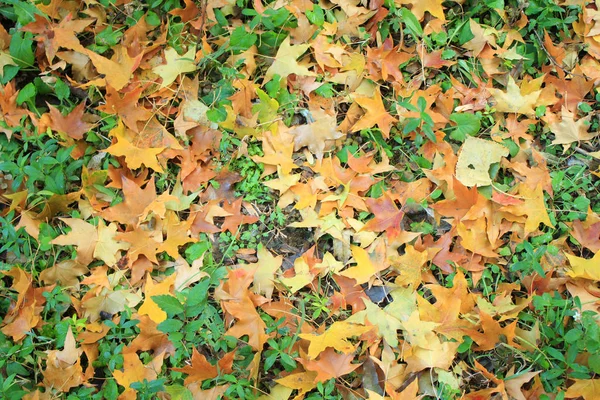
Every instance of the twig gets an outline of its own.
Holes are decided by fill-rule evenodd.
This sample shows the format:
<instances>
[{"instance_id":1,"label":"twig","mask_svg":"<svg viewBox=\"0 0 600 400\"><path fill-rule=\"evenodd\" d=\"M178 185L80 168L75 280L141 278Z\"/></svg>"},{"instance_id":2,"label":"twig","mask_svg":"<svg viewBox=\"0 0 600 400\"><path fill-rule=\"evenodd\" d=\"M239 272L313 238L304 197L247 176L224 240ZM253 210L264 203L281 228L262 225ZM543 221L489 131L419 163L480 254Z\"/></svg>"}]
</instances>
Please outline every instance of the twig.
<instances>
[{"instance_id":1,"label":"twig","mask_svg":"<svg viewBox=\"0 0 600 400\"><path fill-rule=\"evenodd\" d=\"M206 19L206 12L208 0L201 0L200 16L201 20L200 28L199 29L199 33L197 37L196 47L196 51L197 51L202 47L201 45L202 39L204 35L204 27Z\"/></svg>"},{"instance_id":2,"label":"twig","mask_svg":"<svg viewBox=\"0 0 600 400\"><path fill-rule=\"evenodd\" d=\"M543 42L538 33L534 30L533 33L535 34L542 49L546 54L551 62L554 66L560 69L567 74L572 76L575 77L575 76L580 77L587 79L587 77L583 75L574 73L573 72L568 70L562 66L558 64L558 63L554 57L550 54Z\"/></svg>"}]
</instances>

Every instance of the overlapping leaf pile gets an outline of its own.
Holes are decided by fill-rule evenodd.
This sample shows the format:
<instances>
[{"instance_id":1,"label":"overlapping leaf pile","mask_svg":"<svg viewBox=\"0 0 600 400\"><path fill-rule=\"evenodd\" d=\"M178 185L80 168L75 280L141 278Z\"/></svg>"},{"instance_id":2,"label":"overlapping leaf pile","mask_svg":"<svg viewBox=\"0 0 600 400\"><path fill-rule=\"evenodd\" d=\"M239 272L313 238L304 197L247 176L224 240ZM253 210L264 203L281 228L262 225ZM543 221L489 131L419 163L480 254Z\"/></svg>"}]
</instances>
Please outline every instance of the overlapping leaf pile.
<instances>
[{"instance_id":1,"label":"overlapping leaf pile","mask_svg":"<svg viewBox=\"0 0 600 400\"><path fill-rule=\"evenodd\" d=\"M15 1L1 9L0 54L3 82L0 97L3 154L0 195L3 201L3 261L2 338L0 363L6 396L42 399L71 395L81 398L312 398L345 399L483 398L596 398L600 361L597 315L600 293L600 220L594 154L598 124L595 96L600 70L596 7L580 2L516 4L397 0L309 2L184 1L158 1L153 9L141 2L52 1L47 4ZM538 22L551 16L563 23L543 26ZM54 175L50 171L60 165L73 165Z\"/></svg>"}]
</instances>

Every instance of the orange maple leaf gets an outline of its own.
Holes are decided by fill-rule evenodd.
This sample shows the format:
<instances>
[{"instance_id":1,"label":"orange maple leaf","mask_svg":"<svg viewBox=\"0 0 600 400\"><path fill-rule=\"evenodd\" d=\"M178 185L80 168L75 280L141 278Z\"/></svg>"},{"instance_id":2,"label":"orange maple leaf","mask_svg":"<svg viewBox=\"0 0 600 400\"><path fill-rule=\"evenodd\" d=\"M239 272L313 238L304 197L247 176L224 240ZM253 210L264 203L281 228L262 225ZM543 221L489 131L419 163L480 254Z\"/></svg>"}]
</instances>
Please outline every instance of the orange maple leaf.
<instances>
[{"instance_id":1,"label":"orange maple leaf","mask_svg":"<svg viewBox=\"0 0 600 400\"><path fill-rule=\"evenodd\" d=\"M321 352L319 356L316 360L312 360L298 359L307 370L317 372L317 376L315 378L315 382L324 382L333 378L337 378L352 372L362 364L358 363L354 364L352 362L355 356L354 354L338 354L333 348L328 347L325 351Z\"/></svg>"},{"instance_id":2,"label":"orange maple leaf","mask_svg":"<svg viewBox=\"0 0 600 400\"><path fill-rule=\"evenodd\" d=\"M365 114L352 126L351 130L354 132L364 129L373 128L376 124L383 134L385 138L389 138L390 128L393 123L397 121L397 119L391 116L387 111L383 103L380 91L376 90L373 97L357 96L354 100L365 110Z\"/></svg>"}]
</instances>

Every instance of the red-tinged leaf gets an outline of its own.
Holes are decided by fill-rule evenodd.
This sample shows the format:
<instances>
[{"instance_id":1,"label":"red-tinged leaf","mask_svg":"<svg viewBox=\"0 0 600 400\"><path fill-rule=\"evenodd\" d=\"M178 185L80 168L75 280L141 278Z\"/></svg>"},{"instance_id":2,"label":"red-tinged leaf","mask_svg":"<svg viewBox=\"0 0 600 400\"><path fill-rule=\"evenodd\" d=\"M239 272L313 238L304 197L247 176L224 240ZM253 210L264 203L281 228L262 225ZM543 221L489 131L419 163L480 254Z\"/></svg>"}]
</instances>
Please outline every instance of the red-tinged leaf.
<instances>
[{"instance_id":1,"label":"red-tinged leaf","mask_svg":"<svg viewBox=\"0 0 600 400\"><path fill-rule=\"evenodd\" d=\"M388 193L383 193L385 194L377 199L369 198L365 199L370 211L374 214L374 218L368 221L363 228L363 230L378 232L386 231L389 236L393 238L399 234L401 229L401 222L405 213L397 207L393 199Z\"/></svg>"}]
</instances>

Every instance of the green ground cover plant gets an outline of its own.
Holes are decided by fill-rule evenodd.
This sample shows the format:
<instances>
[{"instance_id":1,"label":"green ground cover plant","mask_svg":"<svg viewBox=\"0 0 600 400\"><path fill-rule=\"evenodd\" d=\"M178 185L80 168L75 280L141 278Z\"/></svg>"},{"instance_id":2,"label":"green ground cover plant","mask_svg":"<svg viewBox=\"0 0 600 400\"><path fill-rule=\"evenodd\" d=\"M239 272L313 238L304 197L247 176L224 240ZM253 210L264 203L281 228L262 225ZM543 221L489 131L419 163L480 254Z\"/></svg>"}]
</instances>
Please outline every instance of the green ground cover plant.
<instances>
[{"instance_id":1,"label":"green ground cover plant","mask_svg":"<svg viewBox=\"0 0 600 400\"><path fill-rule=\"evenodd\" d=\"M0 10L0 399L299 399L546 399L596 399L600 390L600 189L599 108L600 56L597 6L586 1L296 0L158 0L154 1L4 0Z\"/></svg>"}]
</instances>

